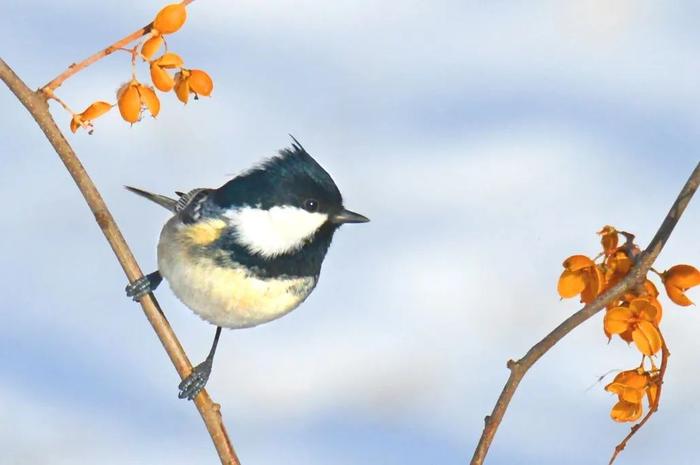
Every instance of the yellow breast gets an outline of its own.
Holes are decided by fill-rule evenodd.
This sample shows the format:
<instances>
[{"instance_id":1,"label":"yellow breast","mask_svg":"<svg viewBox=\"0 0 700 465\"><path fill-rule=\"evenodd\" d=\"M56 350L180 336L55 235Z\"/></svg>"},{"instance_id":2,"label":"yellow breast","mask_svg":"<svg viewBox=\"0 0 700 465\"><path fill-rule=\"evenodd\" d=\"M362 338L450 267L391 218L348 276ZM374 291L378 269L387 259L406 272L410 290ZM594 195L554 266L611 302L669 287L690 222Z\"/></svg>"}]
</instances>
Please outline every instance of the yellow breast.
<instances>
[{"instance_id":1,"label":"yellow breast","mask_svg":"<svg viewBox=\"0 0 700 465\"><path fill-rule=\"evenodd\" d=\"M203 244L213 236L220 234L221 228L211 225L182 228L179 230L165 226L158 249L159 270L177 297L199 316L215 325L231 328L239 328L255 326L280 317L294 309L308 296L315 286L317 280L313 277L285 278L270 278L266 279L255 277L242 267L221 267L213 259L192 252L191 246Z\"/></svg>"}]
</instances>

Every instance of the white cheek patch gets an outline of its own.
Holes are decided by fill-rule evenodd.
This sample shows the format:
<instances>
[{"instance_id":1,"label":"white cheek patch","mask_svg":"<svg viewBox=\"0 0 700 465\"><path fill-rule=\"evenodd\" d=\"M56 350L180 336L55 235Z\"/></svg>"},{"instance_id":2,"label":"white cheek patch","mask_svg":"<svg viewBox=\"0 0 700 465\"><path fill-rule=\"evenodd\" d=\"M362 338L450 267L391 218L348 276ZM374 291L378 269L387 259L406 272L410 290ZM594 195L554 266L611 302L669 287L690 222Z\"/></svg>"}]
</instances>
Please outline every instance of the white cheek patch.
<instances>
[{"instance_id":1,"label":"white cheek patch","mask_svg":"<svg viewBox=\"0 0 700 465\"><path fill-rule=\"evenodd\" d=\"M230 211L225 214L237 231L236 240L251 252L270 258L299 249L307 238L313 235L329 218L325 213L312 213L296 207L288 206L276 207L266 210L258 208L246 207Z\"/></svg>"}]
</instances>

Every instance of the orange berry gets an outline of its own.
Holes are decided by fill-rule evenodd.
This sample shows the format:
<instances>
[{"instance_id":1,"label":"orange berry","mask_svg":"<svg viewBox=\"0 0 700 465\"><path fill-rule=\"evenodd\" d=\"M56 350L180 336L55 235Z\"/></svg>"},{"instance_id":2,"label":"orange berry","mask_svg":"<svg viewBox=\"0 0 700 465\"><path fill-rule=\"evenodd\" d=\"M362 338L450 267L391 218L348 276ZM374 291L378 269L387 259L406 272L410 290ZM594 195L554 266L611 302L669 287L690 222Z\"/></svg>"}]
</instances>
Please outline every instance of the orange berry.
<instances>
[{"instance_id":1,"label":"orange berry","mask_svg":"<svg viewBox=\"0 0 700 465\"><path fill-rule=\"evenodd\" d=\"M156 16L153 22L153 28L163 34L168 34L173 33L180 29L185 22L187 17L186 7L181 3L177 3L168 5L161 9Z\"/></svg>"}]
</instances>

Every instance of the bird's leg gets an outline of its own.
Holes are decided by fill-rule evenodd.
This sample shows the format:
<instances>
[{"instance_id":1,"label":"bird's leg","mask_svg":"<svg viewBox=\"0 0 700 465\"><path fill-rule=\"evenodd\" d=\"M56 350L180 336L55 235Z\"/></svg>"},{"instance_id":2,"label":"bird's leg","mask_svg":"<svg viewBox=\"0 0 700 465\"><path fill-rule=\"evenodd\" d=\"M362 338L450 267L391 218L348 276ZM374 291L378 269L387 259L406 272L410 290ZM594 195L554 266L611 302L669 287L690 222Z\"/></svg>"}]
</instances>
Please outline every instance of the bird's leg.
<instances>
[{"instance_id":1,"label":"bird's leg","mask_svg":"<svg viewBox=\"0 0 700 465\"><path fill-rule=\"evenodd\" d=\"M183 380L179 385L180 393L179 391L178 397L182 399L186 398L191 400L203 389L207 382L211 372L213 359L221 332L222 327L217 327L213 343L209 353L205 360L201 363L193 368L191 374Z\"/></svg>"},{"instance_id":2,"label":"bird's leg","mask_svg":"<svg viewBox=\"0 0 700 465\"><path fill-rule=\"evenodd\" d=\"M133 301L138 301L145 295L155 290L162 281L162 276L159 271L155 271L131 283L126 286L126 293L128 297L132 297Z\"/></svg>"}]
</instances>

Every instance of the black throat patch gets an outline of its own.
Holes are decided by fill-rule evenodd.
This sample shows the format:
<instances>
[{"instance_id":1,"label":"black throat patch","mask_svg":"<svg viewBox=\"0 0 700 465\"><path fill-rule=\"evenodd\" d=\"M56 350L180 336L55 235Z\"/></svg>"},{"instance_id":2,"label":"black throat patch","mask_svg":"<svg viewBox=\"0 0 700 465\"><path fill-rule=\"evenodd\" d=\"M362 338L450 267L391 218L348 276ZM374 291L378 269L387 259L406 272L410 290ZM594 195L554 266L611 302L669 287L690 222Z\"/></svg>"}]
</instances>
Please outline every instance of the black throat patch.
<instances>
[{"instance_id":1,"label":"black throat patch","mask_svg":"<svg viewBox=\"0 0 700 465\"><path fill-rule=\"evenodd\" d=\"M228 231L208 247L212 250L206 254L215 256L216 263L220 266L229 268L234 267L242 267L248 270L251 275L261 278L298 277L318 277L321 270L322 264L332 240L333 235L337 226L327 223L322 226L311 239L310 239L298 250L273 257L265 257L259 254L250 252L246 247L238 243L235 238L236 231L232 229Z\"/></svg>"}]
</instances>

